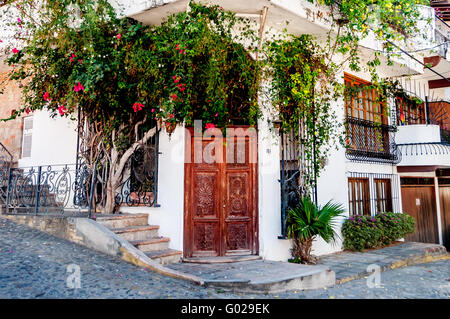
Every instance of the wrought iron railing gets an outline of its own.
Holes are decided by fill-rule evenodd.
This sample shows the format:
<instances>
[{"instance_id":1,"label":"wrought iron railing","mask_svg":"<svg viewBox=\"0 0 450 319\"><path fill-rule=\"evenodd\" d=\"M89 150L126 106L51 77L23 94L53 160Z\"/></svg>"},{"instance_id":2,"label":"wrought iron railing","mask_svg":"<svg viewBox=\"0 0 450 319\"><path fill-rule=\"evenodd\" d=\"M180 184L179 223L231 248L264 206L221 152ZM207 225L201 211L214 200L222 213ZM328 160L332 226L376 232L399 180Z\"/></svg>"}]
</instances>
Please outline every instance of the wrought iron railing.
<instances>
[{"instance_id":1,"label":"wrought iron railing","mask_svg":"<svg viewBox=\"0 0 450 319\"><path fill-rule=\"evenodd\" d=\"M281 185L281 232L280 239L287 239L286 224L289 211L298 206L302 197L311 197L314 201L316 198L315 185L316 183L314 171L314 165L313 158L308 160L302 143L302 139L307 137L305 132L295 133L293 129L286 132L280 129L280 177L279 181Z\"/></svg>"},{"instance_id":2,"label":"wrought iron railing","mask_svg":"<svg viewBox=\"0 0 450 319\"><path fill-rule=\"evenodd\" d=\"M158 183L158 173L157 175L159 154L158 145L158 138L159 134L157 133L147 144L136 149L128 162L126 169L126 177L115 198L116 205L158 207L157 199L158 191L157 185Z\"/></svg>"},{"instance_id":3,"label":"wrought iron railing","mask_svg":"<svg viewBox=\"0 0 450 319\"><path fill-rule=\"evenodd\" d=\"M347 146L346 157L351 160L358 161L369 162L398 163L400 160L398 149L395 143L393 134L396 132L396 128L393 126L352 117L347 117L346 125L347 133Z\"/></svg>"},{"instance_id":4,"label":"wrought iron railing","mask_svg":"<svg viewBox=\"0 0 450 319\"><path fill-rule=\"evenodd\" d=\"M12 155L2 143L0 143L0 206L4 206L6 204L9 175L11 167L12 167L13 157Z\"/></svg>"},{"instance_id":5,"label":"wrought iron railing","mask_svg":"<svg viewBox=\"0 0 450 319\"><path fill-rule=\"evenodd\" d=\"M121 183L114 191L115 208L117 209L121 206L136 206L159 207L158 200L158 162L159 156L159 133L157 132L153 137L149 139L145 145L139 145L127 162L125 166ZM107 184L110 177L109 163L96 165L96 182L94 198L95 206L103 206L106 202L106 196Z\"/></svg>"},{"instance_id":6,"label":"wrought iron railing","mask_svg":"<svg viewBox=\"0 0 450 319\"><path fill-rule=\"evenodd\" d=\"M95 172L89 166L85 165L74 164L70 165L36 166L24 168L10 168L7 189L6 214L47 214L51 213L56 214L76 214L90 216L92 208L93 188L93 182L95 179Z\"/></svg>"}]
</instances>

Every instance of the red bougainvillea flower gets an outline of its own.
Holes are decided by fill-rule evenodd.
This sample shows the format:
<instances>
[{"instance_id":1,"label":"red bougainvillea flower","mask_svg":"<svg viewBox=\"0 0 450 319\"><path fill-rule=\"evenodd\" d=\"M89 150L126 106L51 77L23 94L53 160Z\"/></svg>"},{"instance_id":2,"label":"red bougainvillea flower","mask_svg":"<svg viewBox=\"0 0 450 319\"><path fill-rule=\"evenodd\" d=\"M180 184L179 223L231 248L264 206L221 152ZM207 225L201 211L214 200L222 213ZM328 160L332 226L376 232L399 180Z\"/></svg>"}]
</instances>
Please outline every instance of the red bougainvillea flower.
<instances>
[{"instance_id":1,"label":"red bougainvillea flower","mask_svg":"<svg viewBox=\"0 0 450 319\"><path fill-rule=\"evenodd\" d=\"M58 108L58 111L60 115L64 115L66 112L66 108L64 106L60 105Z\"/></svg>"},{"instance_id":2,"label":"red bougainvillea flower","mask_svg":"<svg viewBox=\"0 0 450 319\"><path fill-rule=\"evenodd\" d=\"M76 56L73 52L72 54L69 58L70 62L73 62L75 60Z\"/></svg>"},{"instance_id":3,"label":"red bougainvillea flower","mask_svg":"<svg viewBox=\"0 0 450 319\"><path fill-rule=\"evenodd\" d=\"M177 95L176 94L172 94L171 96L172 100L176 100L177 99Z\"/></svg>"},{"instance_id":4,"label":"red bougainvillea flower","mask_svg":"<svg viewBox=\"0 0 450 319\"><path fill-rule=\"evenodd\" d=\"M211 129L215 128L215 125L211 123L207 123L205 126L206 129Z\"/></svg>"},{"instance_id":5,"label":"red bougainvillea flower","mask_svg":"<svg viewBox=\"0 0 450 319\"><path fill-rule=\"evenodd\" d=\"M79 83L74 86L74 91L77 92L84 90L84 86L79 82L77 82Z\"/></svg>"},{"instance_id":6,"label":"red bougainvillea flower","mask_svg":"<svg viewBox=\"0 0 450 319\"><path fill-rule=\"evenodd\" d=\"M174 76L172 77L174 82L174 83L178 83L180 81L181 77L179 76Z\"/></svg>"},{"instance_id":7,"label":"red bougainvillea flower","mask_svg":"<svg viewBox=\"0 0 450 319\"><path fill-rule=\"evenodd\" d=\"M185 89L186 89L185 84L178 84L177 86L182 93Z\"/></svg>"},{"instance_id":8,"label":"red bougainvillea flower","mask_svg":"<svg viewBox=\"0 0 450 319\"><path fill-rule=\"evenodd\" d=\"M48 92L45 92L43 95L43 99L46 101L50 101L51 100Z\"/></svg>"},{"instance_id":9,"label":"red bougainvillea flower","mask_svg":"<svg viewBox=\"0 0 450 319\"><path fill-rule=\"evenodd\" d=\"M174 49L179 50L180 50L180 45L178 44L176 44L176 48Z\"/></svg>"},{"instance_id":10,"label":"red bougainvillea flower","mask_svg":"<svg viewBox=\"0 0 450 319\"><path fill-rule=\"evenodd\" d=\"M120 33L116 35L116 37L119 41L122 36Z\"/></svg>"},{"instance_id":11,"label":"red bougainvillea flower","mask_svg":"<svg viewBox=\"0 0 450 319\"><path fill-rule=\"evenodd\" d=\"M84 59L79 59L78 61L80 65L82 64L83 60Z\"/></svg>"},{"instance_id":12,"label":"red bougainvillea flower","mask_svg":"<svg viewBox=\"0 0 450 319\"><path fill-rule=\"evenodd\" d=\"M144 105L140 103L136 103L138 102L134 103L133 108L133 109L135 113L143 109Z\"/></svg>"},{"instance_id":13,"label":"red bougainvillea flower","mask_svg":"<svg viewBox=\"0 0 450 319\"><path fill-rule=\"evenodd\" d=\"M20 52L17 48L13 48L12 50L13 54L16 54Z\"/></svg>"},{"instance_id":14,"label":"red bougainvillea flower","mask_svg":"<svg viewBox=\"0 0 450 319\"><path fill-rule=\"evenodd\" d=\"M27 107L25 110L25 111L27 115L31 112L30 108Z\"/></svg>"}]
</instances>

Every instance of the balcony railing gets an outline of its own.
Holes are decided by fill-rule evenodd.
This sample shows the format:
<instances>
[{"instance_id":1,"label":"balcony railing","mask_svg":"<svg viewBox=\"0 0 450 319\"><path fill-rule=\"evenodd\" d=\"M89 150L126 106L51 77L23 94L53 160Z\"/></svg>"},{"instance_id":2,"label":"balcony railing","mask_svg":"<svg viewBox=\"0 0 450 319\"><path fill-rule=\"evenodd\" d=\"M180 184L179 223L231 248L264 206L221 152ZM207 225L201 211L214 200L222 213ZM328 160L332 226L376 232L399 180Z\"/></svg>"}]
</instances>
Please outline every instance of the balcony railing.
<instances>
[{"instance_id":1,"label":"balcony railing","mask_svg":"<svg viewBox=\"0 0 450 319\"><path fill-rule=\"evenodd\" d=\"M394 141L393 134L397 129L393 126L374 122L352 117L347 117L346 125L347 127L347 148L346 157L351 160L355 161L370 162L393 163L398 163L400 159L396 145Z\"/></svg>"}]
</instances>

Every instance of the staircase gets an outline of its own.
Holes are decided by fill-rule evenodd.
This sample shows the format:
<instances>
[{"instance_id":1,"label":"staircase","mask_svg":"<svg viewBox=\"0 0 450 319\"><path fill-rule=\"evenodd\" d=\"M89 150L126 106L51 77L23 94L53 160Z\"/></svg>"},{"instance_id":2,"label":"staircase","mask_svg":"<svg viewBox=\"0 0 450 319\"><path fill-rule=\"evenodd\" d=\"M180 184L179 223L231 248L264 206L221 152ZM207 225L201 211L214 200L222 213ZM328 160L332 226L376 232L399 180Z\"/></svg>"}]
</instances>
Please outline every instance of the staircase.
<instances>
[{"instance_id":1,"label":"staircase","mask_svg":"<svg viewBox=\"0 0 450 319\"><path fill-rule=\"evenodd\" d=\"M144 253L150 258L164 265L179 262L182 256L182 252L177 250L169 249L169 243L170 239L166 237L162 237L158 235L159 226L155 225L148 225L148 214L111 214L109 215L97 215L96 221L129 242Z\"/></svg>"}]
</instances>

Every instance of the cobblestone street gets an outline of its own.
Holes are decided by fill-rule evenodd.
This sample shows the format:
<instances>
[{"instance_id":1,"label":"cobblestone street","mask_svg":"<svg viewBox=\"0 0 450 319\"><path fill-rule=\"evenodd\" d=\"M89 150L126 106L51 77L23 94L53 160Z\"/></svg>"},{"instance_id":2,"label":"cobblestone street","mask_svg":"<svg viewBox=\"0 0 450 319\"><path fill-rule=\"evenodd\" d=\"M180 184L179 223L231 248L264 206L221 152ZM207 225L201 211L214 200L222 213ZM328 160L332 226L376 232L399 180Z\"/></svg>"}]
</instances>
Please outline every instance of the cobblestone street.
<instances>
[{"instance_id":1,"label":"cobblestone street","mask_svg":"<svg viewBox=\"0 0 450 319\"><path fill-rule=\"evenodd\" d=\"M96 252L4 219L0 217L0 298L201 298L400 298L450 298L450 260L408 267L381 273L381 288L368 288L366 279L355 280L332 288L304 291L294 291L277 294L246 294L222 292L216 289L207 289L188 282L163 276ZM81 289L68 288L66 280L72 274L66 270L70 264L79 265L81 275Z\"/></svg>"}]
</instances>

